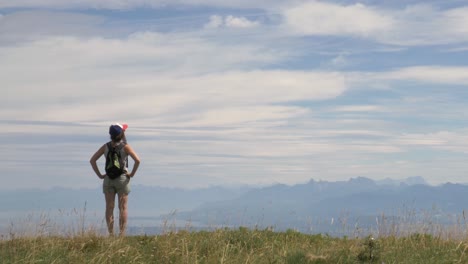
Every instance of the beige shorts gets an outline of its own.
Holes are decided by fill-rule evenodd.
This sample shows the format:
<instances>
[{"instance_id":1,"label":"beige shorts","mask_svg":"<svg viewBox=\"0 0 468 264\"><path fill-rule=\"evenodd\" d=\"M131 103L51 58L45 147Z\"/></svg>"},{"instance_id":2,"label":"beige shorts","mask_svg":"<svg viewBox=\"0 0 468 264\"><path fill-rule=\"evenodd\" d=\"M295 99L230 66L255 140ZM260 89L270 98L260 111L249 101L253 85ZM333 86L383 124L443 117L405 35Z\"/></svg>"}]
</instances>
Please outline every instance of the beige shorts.
<instances>
[{"instance_id":1,"label":"beige shorts","mask_svg":"<svg viewBox=\"0 0 468 264\"><path fill-rule=\"evenodd\" d=\"M105 176L103 183L103 192L106 193L130 194L130 178L123 174L118 178L114 179L110 179L108 176Z\"/></svg>"}]
</instances>

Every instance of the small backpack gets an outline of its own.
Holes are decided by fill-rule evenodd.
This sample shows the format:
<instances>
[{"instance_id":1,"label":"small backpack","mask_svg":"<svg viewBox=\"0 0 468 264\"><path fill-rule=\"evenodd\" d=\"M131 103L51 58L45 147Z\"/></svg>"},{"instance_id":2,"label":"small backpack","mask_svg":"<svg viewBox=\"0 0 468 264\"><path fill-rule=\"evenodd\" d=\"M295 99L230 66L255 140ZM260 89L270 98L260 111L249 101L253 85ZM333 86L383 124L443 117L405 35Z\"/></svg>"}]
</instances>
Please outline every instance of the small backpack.
<instances>
[{"instance_id":1,"label":"small backpack","mask_svg":"<svg viewBox=\"0 0 468 264\"><path fill-rule=\"evenodd\" d=\"M125 142L122 143L114 147L112 147L111 142L107 143L108 152L106 158L105 170L107 175L110 179L115 179L119 177L126 171L124 159L121 156L121 151L126 144Z\"/></svg>"}]
</instances>

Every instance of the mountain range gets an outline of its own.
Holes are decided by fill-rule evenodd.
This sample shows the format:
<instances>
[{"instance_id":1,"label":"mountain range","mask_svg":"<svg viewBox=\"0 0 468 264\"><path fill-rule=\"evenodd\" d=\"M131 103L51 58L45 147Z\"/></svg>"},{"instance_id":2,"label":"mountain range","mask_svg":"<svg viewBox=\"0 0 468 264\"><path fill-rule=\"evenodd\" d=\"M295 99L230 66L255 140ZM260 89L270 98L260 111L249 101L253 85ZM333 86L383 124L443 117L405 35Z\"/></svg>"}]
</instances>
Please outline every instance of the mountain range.
<instances>
[{"instance_id":1,"label":"mountain range","mask_svg":"<svg viewBox=\"0 0 468 264\"><path fill-rule=\"evenodd\" d=\"M197 223L203 223L213 226L241 226L267 228L273 228L277 230L294 229L303 232L338 234L344 234L348 235L357 229L380 232L385 229L412 225L412 229L421 228L437 228L443 226L460 224L461 216L465 222L464 211L468 206L468 186L463 184L456 184L448 183L437 186L428 185L421 177L412 178L398 182L386 180L382 181L374 181L367 178L360 177L345 181L333 182L312 180L307 183L290 186L280 184L258 189L251 190L236 198L228 201L215 201L204 204L193 210L179 213L177 217L178 221L193 221ZM413 231L406 228L405 232ZM381 224L387 222L387 227Z\"/></svg>"},{"instance_id":2,"label":"mountain range","mask_svg":"<svg viewBox=\"0 0 468 264\"><path fill-rule=\"evenodd\" d=\"M265 187L242 186L238 187L213 187L189 190L185 189L143 186L133 186L129 201L129 225L139 232L156 233L161 231L160 223L170 221L179 226L191 226L191 228L211 228L244 226L254 228L271 228L279 230L294 229L304 232L313 233L346 234L356 229L375 230L382 229L382 223L391 221L393 226L397 223L408 225L427 222L434 226L460 223L460 219L464 220L464 211L468 206L468 185L448 183L436 186L429 185L422 177L414 177L401 180L386 179L377 181L367 178L359 177L344 181L331 182L310 180L306 183L291 185L277 184ZM104 200L100 188L90 189L76 189L55 188L48 190L30 190L4 191L0 193L0 214L7 215L20 212L43 211L85 210L97 214L97 218L102 219Z\"/></svg>"}]
</instances>

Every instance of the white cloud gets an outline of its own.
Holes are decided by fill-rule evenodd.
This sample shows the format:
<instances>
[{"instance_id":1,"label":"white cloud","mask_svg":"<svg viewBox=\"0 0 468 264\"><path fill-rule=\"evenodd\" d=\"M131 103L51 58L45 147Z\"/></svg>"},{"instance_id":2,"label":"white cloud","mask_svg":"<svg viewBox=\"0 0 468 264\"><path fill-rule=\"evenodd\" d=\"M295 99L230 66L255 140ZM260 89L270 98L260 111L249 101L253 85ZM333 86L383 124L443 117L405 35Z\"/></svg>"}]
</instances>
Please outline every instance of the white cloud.
<instances>
[{"instance_id":1,"label":"white cloud","mask_svg":"<svg viewBox=\"0 0 468 264\"><path fill-rule=\"evenodd\" d=\"M452 34L456 35L463 34L468 34L468 7L464 7L460 8L452 9L442 13L442 17L440 18L440 22L442 23L446 23L448 29L450 29Z\"/></svg>"},{"instance_id":2,"label":"white cloud","mask_svg":"<svg viewBox=\"0 0 468 264\"><path fill-rule=\"evenodd\" d=\"M468 154L468 138L466 129L460 129L452 131L439 131L428 133L420 133L404 134L396 138L395 143L403 147L404 146L420 146L434 148L449 151L463 153Z\"/></svg>"},{"instance_id":3,"label":"white cloud","mask_svg":"<svg viewBox=\"0 0 468 264\"><path fill-rule=\"evenodd\" d=\"M468 13L468 8L462 7L445 10L439 10L429 5L417 5L415 6L410 6L402 10L396 10L388 11L395 21L394 27L387 31L381 32L375 35L375 39L380 42L384 43L407 46L426 45L433 45L457 43L462 43L468 41L468 24L466 20Z\"/></svg>"},{"instance_id":4,"label":"white cloud","mask_svg":"<svg viewBox=\"0 0 468 264\"><path fill-rule=\"evenodd\" d=\"M331 60L328 64L329 66L337 68L345 67L345 66L349 65L349 62L346 55L342 54L340 54Z\"/></svg>"},{"instance_id":5,"label":"white cloud","mask_svg":"<svg viewBox=\"0 0 468 264\"><path fill-rule=\"evenodd\" d=\"M225 24L227 27L240 28L246 28L255 27L259 25L259 23L255 21L251 21L244 17L240 17L228 16L225 19Z\"/></svg>"},{"instance_id":6,"label":"white cloud","mask_svg":"<svg viewBox=\"0 0 468 264\"><path fill-rule=\"evenodd\" d=\"M139 184L156 184L193 185L196 178L199 186L230 181L271 183L272 179L283 182L294 183L311 179L344 179L357 176L411 176L426 172L435 177L431 169L448 164L455 165L454 172L464 168L458 162L419 163L411 159L413 149L433 151L438 155L451 151L458 153L466 153L466 130L444 131L438 122L457 122L467 110L463 99L454 103L453 98L463 93L455 93L451 85L466 85L468 68L431 65L412 67L399 67L396 59L391 62L396 68L388 70L383 64L366 64L365 68L378 70L366 72L342 72L317 70L316 65L326 68L354 66L356 62L365 63L373 59L373 53L357 54L352 45L348 46L349 36L399 45L412 45L461 42L465 37L464 8L441 11L428 6L415 6L402 9L386 10L361 4L341 5L322 2L286 1L295 7L285 9L285 23L298 34L346 36L346 40L331 44L335 50L327 62L324 53L320 53L323 43L330 44L330 38L300 38L278 29L274 23L265 26L258 21L269 21L238 13L234 16L212 16L205 27L219 30L183 29L161 33L134 29L140 27L141 20L119 20L120 26L132 28L128 32L116 34L113 16L104 21L102 17L55 12L13 12L0 18L0 39L8 35L11 40L0 43L0 77L2 85L0 120L24 120L19 123L13 122L0 132L5 140L20 134L53 142L60 136L100 137L107 141L106 127L110 121L128 121L131 126L132 145L146 158ZM23 161L31 148L44 148L45 142L34 144L19 151L14 142L8 145L8 174L32 175ZM14 2L26 6L42 5L60 8L91 7L95 1L0 1L0 6ZM167 4L207 4L244 7L258 6L262 1L183 0ZM109 1L100 2L93 8L133 8L137 6L156 6L164 1ZM66 144L54 144L54 155L46 158L55 159L77 142L64 140ZM95 147L93 143L82 144L77 160L87 160ZM398 120L410 116L418 121L436 120L427 126ZM90 170L87 166L77 173L85 186ZM409 82L419 89L405 90L396 85ZM384 89L368 95L365 90L350 90L350 86L359 89L377 88ZM406 162L395 166L394 157ZM103 20L111 32L100 26ZM51 177L60 178L61 170ZM304 57L301 49L309 49ZM435 85L438 93L430 93ZM36 24L41 30L36 36ZM273 1L277 8L281 1ZM421 94L427 84L427 93Z\"/></svg>"},{"instance_id":7,"label":"white cloud","mask_svg":"<svg viewBox=\"0 0 468 264\"><path fill-rule=\"evenodd\" d=\"M383 110L381 106L373 105L351 105L347 106L341 106L334 109L335 111L342 112L370 112L381 111Z\"/></svg>"},{"instance_id":8,"label":"white cloud","mask_svg":"<svg viewBox=\"0 0 468 264\"><path fill-rule=\"evenodd\" d=\"M383 74L382 77L384 78L400 80L415 80L420 82L429 83L438 83L453 84L464 85L468 84L468 67L434 66L419 66L415 67L410 67L404 68Z\"/></svg>"},{"instance_id":9,"label":"white cloud","mask_svg":"<svg viewBox=\"0 0 468 264\"><path fill-rule=\"evenodd\" d=\"M385 31L391 28L394 22L392 18L371 8L361 4L357 4L346 6L322 2L314 1L285 10L284 14L286 26L296 33L306 35L349 35L368 36L380 31Z\"/></svg>"},{"instance_id":10,"label":"white cloud","mask_svg":"<svg viewBox=\"0 0 468 264\"><path fill-rule=\"evenodd\" d=\"M256 21L252 21L244 17L237 17L230 15L223 17L218 15L214 15L210 17L210 21L206 24L205 23L205 28L219 28L223 27L230 28L248 28L257 27L260 23Z\"/></svg>"},{"instance_id":11,"label":"white cloud","mask_svg":"<svg viewBox=\"0 0 468 264\"><path fill-rule=\"evenodd\" d=\"M468 67L460 66L435 66L424 66L404 67L392 70L379 72L353 72L346 75L346 81L348 84L356 89L366 89L370 88L375 89L388 90L392 89L392 82L397 81L414 81L426 84L439 84L462 85L468 84Z\"/></svg>"},{"instance_id":12,"label":"white cloud","mask_svg":"<svg viewBox=\"0 0 468 264\"><path fill-rule=\"evenodd\" d=\"M181 73L186 69L193 73L216 70L221 71L235 66L239 68L273 62L281 58L257 45L222 45L194 37L146 32L132 35L125 39L103 38L51 37L21 44L0 47L0 52L2 59L0 66L5 81L16 82L33 82L39 79L50 82L56 76L54 83L59 83L63 77L75 77L83 81L79 74L89 74L97 79L105 73L127 70L134 72L163 71L175 73ZM20 78L26 74L28 79Z\"/></svg>"},{"instance_id":13,"label":"white cloud","mask_svg":"<svg viewBox=\"0 0 468 264\"><path fill-rule=\"evenodd\" d=\"M300 116L308 112L306 109L297 107L271 106L244 106L234 105L229 107L221 107L206 111L201 113L192 120L185 123L186 127L192 125L199 126L215 126L217 127L229 125L237 125L235 126L253 124L257 123L275 121L284 123L286 120Z\"/></svg>"},{"instance_id":14,"label":"white cloud","mask_svg":"<svg viewBox=\"0 0 468 264\"><path fill-rule=\"evenodd\" d=\"M468 41L468 8L460 7L447 10L439 10L430 5L416 5L408 6L402 9L384 9L377 7L372 7L361 4L344 5L314 1L285 9L283 15L285 20L284 24L290 31L300 35L357 36L370 39L381 43L406 46L447 44L454 43L462 43Z\"/></svg>"},{"instance_id":15,"label":"white cloud","mask_svg":"<svg viewBox=\"0 0 468 264\"><path fill-rule=\"evenodd\" d=\"M304 110L294 107L261 106L270 104L296 100L317 100L333 98L340 95L346 88L337 75L332 75L309 72L298 73L292 72L262 71L260 72L237 72L197 77L134 75L122 75L122 72L116 72L117 76L109 72L101 78L116 79L104 82L97 80L79 81L74 79L74 86L63 86L67 81L51 84L46 81L35 83L34 88L29 84L25 84L25 89L17 89L23 85L17 83L7 97L10 107L5 107L8 111L1 114L1 118L25 119L82 122L89 120L113 119L111 115L117 115L123 118L144 119L150 114L153 120L168 126L210 126L239 125L247 122L282 121L304 114ZM115 103L107 99L109 94L113 94L112 99L122 102L117 110L111 106ZM24 98L23 94L28 91L35 96ZM77 102L66 102L67 98L75 98ZM153 84L147 87L142 80ZM17 105L29 105L18 109ZM135 77L141 80L135 82ZM288 79L295 80L290 83Z\"/></svg>"},{"instance_id":16,"label":"white cloud","mask_svg":"<svg viewBox=\"0 0 468 264\"><path fill-rule=\"evenodd\" d=\"M44 10L32 10L30 11L20 11L7 14L0 18L0 42L14 43L44 38L46 36L62 36L66 35L85 36L89 36L96 35L103 32L97 26L105 20L103 17L70 12L52 12Z\"/></svg>"},{"instance_id":17,"label":"white cloud","mask_svg":"<svg viewBox=\"0 0 468 264\"><path fill-rule=\"evenodd\" d=\"M282 6L285 4L283 0L259 0L255 1L247 0L223 1L213 0L131 0L103 0L99 1L91 0L69 0L65 1L59 0L43 0L39 1L27 0L17 0L13 1L7 0L0 0L0 8L35 8L70 9L74 8L95 9L119 9L144 8L148 7L153 8L159 8L169 6L187 5L196 6L209 6L233 8L270 8ZM305 0L290 0L287 4L293 4L298 2L302 2Z\"/></svg>"},{"instance_id":18,"label":"white cloud","mask_svg":"<svg viewBox=\"0 0 468 264\"><path fill-rule=\"evenodd\" d=\"M124 9L134 7L147 5L153 2L164 2L162 1L144 1L138 0L134 1L116 0L95 1L89 0L70 0L66 1L54 0L44 0L40 1L22 0L13 1L5 0L0 0L0 8L40 8L63 9L84 8L107 9Z\"/></svg>"},{"instance_id":19,"label":"white cloud","mask_svg":"<svg viewBox=\"0 0 468 264\"><path fill-rule=\"evenodd\" d=\"M211 17L210 15L210 20L206 25L205 23L205 28L218 28L222 26L224 22L222 16L216 15L212 15Z\"/></svg>"},{"instance_id":20,"label":"white cloud","mask_svg":"<svg viewBox=\"0 0 468 264\"><path fill-rule=\"evenodd\" d=\"M143 119L149 112L156 119L167 124L181 125L190 123L208 125L211 119L214 125L220 124L211 115L218 110L225 109L232 120L225 119L224 123L246 122L256 115L255 120L273 117L279 120L302 113L295 108L262 107L271 104L299 100L321 100L337 97L347 89L344 79L339 73L316 72L312 71L248 70L226 71L233 66L241 70L244 65L262 64L276 59L273 54L263 53L254 46L222 46L196 38L146 32L133 35L126 39L51 37L20 45L0 48L0 75L4 84L8 88L5 96L0 99L4 109L0 115L4 119L28 119L62 121L79 121L109 119L116 111L110 106L114 103L107 99L110 93L115 100L124 101L118 111L122 117L139 116ZM261 106L256 114L251 114L257 105Z\"/></svg>"}]
</instances>

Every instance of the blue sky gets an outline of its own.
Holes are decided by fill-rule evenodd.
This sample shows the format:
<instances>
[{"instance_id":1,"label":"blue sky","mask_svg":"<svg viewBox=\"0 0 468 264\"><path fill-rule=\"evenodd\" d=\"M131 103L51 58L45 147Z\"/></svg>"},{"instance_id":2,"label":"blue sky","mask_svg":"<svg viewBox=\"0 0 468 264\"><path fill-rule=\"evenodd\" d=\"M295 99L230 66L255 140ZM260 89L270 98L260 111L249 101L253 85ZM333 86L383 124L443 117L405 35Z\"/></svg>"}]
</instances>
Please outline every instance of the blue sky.
<instances>
[{"instance_id":1,"label":"blue sky","mask_svg":"<svg viewBox=\"0 0 468 264\"><path fill-rule=\"evenodd\" d=\"M85 188L101 186L89 165L89 157L108 140L107 128L113 122L129 123L128 140L142 158L142 167L132 184L193 188L214 185L301 183L312 179L333 181L362 176L375 179L423 176L429 183L468 182L468 89L468 3L460 0L428 1L288 1L140 0L136 1L114 0L103 1L79 0L12 1L0 0L0 76L2 87L0 119L2 152L0 162L4 175L3 189L64 187Z\"/></svg>"}]
</instances>

